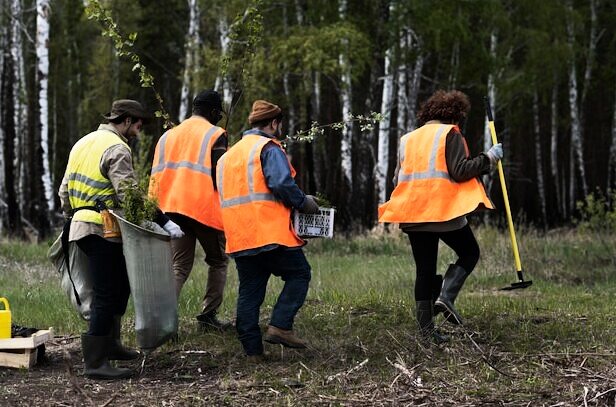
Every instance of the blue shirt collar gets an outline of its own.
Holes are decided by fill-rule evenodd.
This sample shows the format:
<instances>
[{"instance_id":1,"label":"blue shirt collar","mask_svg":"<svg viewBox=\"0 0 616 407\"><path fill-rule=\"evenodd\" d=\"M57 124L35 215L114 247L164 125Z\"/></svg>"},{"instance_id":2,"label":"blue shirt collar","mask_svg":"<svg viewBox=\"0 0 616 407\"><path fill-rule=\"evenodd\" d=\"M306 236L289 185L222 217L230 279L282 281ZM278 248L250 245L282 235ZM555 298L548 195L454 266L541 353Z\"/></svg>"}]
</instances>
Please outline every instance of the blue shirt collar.
<instances>
[{"instance_id":1,"label":"blue shirt collar","mask_svg":"<svg viewBox=\"0 0 616 407\"><path fill-rule=\"evenodd\" d=\"M263 136L271 139L275 139L276 137L273 135L265 132L257 128L252 128L254 129L247 130L242 133L242 136L249 134L255 134Z\"/></svg>"}]
</instances>

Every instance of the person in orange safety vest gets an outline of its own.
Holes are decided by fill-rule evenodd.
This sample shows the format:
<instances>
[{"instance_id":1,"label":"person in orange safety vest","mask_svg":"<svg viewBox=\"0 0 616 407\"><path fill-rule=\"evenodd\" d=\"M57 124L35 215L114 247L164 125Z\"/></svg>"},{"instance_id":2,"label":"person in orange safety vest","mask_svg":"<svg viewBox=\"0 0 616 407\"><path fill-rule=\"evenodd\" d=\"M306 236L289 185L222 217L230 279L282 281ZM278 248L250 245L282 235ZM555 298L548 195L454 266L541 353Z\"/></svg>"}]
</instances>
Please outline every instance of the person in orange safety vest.
<instances>
[{"instance_id":1,"label":"person in orange safety vest","mask_svg":"<svg viewBox=\"0 0 616 407\"><path fill-rule=\"evenodd\" d=\"M494 209L478 176L489 172L503 156L503 151L500 143L475 157L471 157L464 137L461 133L459 126L465 119L470 109L468 97L460 91L438 91L433 94L421 108L418 118L421 127L403 136L400 142L399 159L395 182L396 186L389 201L379 207L379 221L399 223L401 228L409 237L417 273L415 287L416 315L422 336L438 343L447 341L448 337L438 332L434 325L434 315L443 312L447 320L454 324L463 324L462 318L454 307L454 302L468 275L473 271L480 254L479 247L465 216L478 209ZM455 251L458 257L457 261L449 266L443 279L436 274L439 239Z\"/></svg>"},{"instance_id":2,"label":"person in orange safety vest","mask_svg":"<svg viewBox=\"0 0 616 407\"><path fill-rule=\"evenodd\" d=\"M219 93L210 89L199 93L193 100L193 114L177 126L170 129L162 135L157 144L152 166L150 188L150 195L156 197L159 205L171 219L181 227L185 234L182 238L172 241L173 264L176 286L176 293L178 297L193 267L197 240L205 252L205 261L209 267L201 313L196 318L201 327L222 330L231 327L231 323L220 321L217 317L217 312L222 302L227 275L228 258L225 252L225 241L215 175L217 161L227 149L228 144L226 130L215 125L222 117L222 103Z\"/></svg>"},{"instance_id":3,"label":"person in orange safety vest","mask_svg":"<svg viewBox=\"0 0 616 407\"><path fill-rule=\"evenodd\" d=\"M304 302L311 277L311 268L304 255L302 247L305 243L294 231L291 220L292 209L308 213L318 213L318 206L312 196L304 194L294 181L295 172L278 138L282 137L282 110L276 105L263 100L256 100L253 105L248 120L252 128L244 132L241 139L222 156L217 165L218 187L222 211L222 219L227 241L226 250L236 263L239 279L236 326L239 338L248 357L257 360L263 359L263 348L261 332L259 326L259 311L265 296L268 280L272 274L285 280L284 286L273 309L271 319L263 340L293 348L306 348L306 342L293 333L294 318Z\"/></svg>"}]
</instances>

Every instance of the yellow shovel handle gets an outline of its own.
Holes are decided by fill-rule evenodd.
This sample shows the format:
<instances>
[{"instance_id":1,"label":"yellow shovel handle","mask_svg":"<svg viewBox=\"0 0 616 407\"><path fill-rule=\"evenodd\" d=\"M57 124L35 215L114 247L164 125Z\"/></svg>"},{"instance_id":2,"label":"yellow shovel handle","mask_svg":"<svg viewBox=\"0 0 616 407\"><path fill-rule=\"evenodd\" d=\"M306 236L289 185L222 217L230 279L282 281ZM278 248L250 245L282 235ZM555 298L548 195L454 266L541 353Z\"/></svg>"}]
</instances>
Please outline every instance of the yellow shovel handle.
<instances>
[{"instance_id":1,"label":"yellow shovel handle","mask_svg":"<svg viewBox=\"0 0 616 407\"><path fill-rule=\"evenodd\" d=\"M503 196L508 224L509 231L511 239L513 251L516 270L517 272L521 272L522 268L518 248L509 202L506 184L505 182L504 173L501 161L499 159L497 165ZM489 127L491 134L493 144L498 144L494 123L492 119L491 110L488 103L489 117Z\"/></svg>"}]
</instances>

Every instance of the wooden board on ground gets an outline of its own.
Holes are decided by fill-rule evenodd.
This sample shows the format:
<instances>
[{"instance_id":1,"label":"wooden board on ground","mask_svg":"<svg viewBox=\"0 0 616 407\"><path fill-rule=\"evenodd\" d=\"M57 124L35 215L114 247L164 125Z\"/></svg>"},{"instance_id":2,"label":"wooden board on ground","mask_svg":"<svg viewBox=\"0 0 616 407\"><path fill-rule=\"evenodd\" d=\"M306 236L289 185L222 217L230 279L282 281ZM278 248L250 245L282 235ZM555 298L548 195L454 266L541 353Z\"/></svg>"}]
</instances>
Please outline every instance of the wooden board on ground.
<instances>
[{"instance_id":1,"label":"wooden board on ground","mask_svg":"<svg viewBox=\"0 0 616 407\"><path fill-rule=\"evenodd\" d=\"M40 345L53 338L53 331L51 327L47 330L39 330L29 337L23 338L0 339L0 366L18 368L30 368L36 363Z\"/></svg>"}]
</instances>

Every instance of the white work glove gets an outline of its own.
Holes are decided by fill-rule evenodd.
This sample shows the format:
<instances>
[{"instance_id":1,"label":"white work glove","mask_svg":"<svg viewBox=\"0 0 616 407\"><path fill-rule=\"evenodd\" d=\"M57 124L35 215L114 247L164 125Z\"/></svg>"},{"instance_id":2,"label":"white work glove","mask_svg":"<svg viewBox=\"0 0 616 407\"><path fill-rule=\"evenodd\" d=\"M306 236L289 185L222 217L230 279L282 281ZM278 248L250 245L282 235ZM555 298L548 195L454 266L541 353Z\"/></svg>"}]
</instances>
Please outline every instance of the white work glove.
<instances>
[{"instance_id":1,"label":"white work glove","mask_svg":"<svg viewBox=\"0 0 616 407\"><path fill-rule=\"evenodd\" d=\"M503 151L502 144L498 143L494 145L486 152L486 154L490 160L491 164L494 165L503 158Z\"/></svg>"},{"instance_id":2,"label":"white work glove","mask_svg":"<svg viewBox=\"0 0 616 407\"><path fill-rule=\"evenodd\" d=\"M301 209L299 210L303 213L310 214L318 214L319 212L319 208L318 204L317 204L314 196L310 195L306 195L304 202Z\"/></svg>"},{"instance_id":3,"label":"white work glove","mask_svg":"<svg viewBox=\"0 0 616 407\"><path fill-rule=\"evenodd\" d=\"M178 239L184 236L185 234L177 224L170 220L168 222L163 225L163 229L169 234L172 239Z\"/></svg>"}]
</instances>

